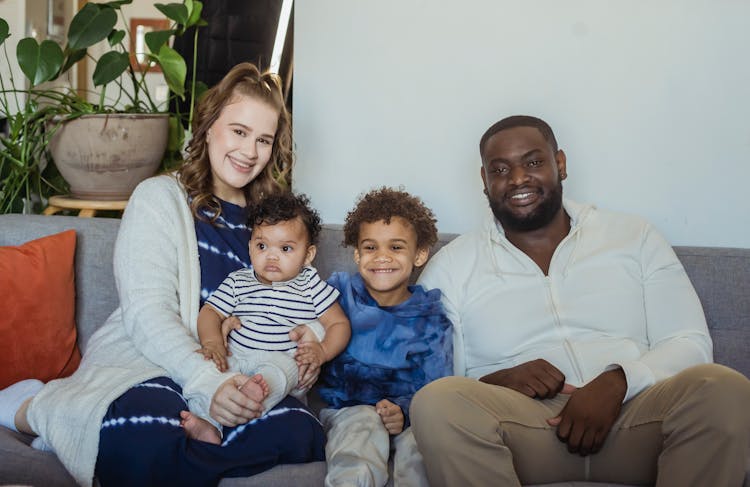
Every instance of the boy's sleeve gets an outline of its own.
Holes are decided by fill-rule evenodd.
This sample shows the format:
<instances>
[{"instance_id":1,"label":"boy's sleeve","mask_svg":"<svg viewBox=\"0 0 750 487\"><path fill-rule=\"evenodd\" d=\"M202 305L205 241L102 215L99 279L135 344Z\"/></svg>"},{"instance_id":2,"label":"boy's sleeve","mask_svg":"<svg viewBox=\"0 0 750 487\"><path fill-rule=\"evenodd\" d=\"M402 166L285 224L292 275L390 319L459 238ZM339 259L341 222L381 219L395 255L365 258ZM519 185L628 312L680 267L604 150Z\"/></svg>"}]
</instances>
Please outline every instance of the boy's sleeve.
<instances>
[{"instance_id":1,"label":"boy's sleeve","mask_svg":"<svg viewBox=\"0 0 750 487\"><path fill-rule=\"evenodd\" d=\"M435 380L453 374L452 324L442 309L440 313L431 318L427 327L428 333L425 338L429 348L426 353L419 354L414 356L414 373L424 372L424 382L416 381L414 390L410 395L387 399L400 406L404 414L404 430L410 425L409 412L410 404L414 394L424 386Z\"/></svg>"},{"instance_id":2,"label":"boy's sleeve","mask_svg":"<svg viewBox=\"0 0 750 487\"><path fill-rule=\"evenodd\" d=\"M411 395L402 397L394 398L387 398L392 402L400 407L402 411L404 417L404 421L403 430L405 430L410 426L410 422L409 409L411 401L413 394Z\"/></svg>"}]
</instances>

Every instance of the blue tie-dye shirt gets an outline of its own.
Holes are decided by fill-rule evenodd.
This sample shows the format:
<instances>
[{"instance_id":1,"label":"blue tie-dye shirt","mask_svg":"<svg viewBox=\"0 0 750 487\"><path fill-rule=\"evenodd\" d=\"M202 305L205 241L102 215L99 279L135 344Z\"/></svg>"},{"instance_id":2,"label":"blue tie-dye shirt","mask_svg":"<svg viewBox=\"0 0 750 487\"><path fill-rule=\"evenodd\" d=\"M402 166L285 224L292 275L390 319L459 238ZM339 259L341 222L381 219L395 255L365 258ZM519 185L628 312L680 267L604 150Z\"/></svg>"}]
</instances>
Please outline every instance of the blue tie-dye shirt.
<instances>
[{"instance_id":1,"label":"blue tie-dye shirt","mask_svg":"<svg viewBox=\"0 0 750 487\"><path fill-rule=\"evenodd\" d=\"M414 394L424 385L443 376L451 375L453 370L452 325L441 304L441 294L439 290L426 291L419 285L408 287L412 294L405 302L395 306L381 307L369 294L360 275L339 272L332 275L327 281L341 292L339 303L351 322L352 336L346 350L324 367L321 377L320 397L332 408L360 405L373 405L385 398L401 407L405 420L404 429L409 425L409 405Z\"/></svg>"},{"instance_id":2,"label":"blue tie-dye shirt","mask_svg":"<svg viewBox=\"0 0 750 487\"><path fill-rule=\"evenodd\" d=\"M247 226L247 214L245 208L231 203L220 200L222 212L215 225L196 219L195 224L201 272L201 292L200 301L201 307L210 295L230 273L239 269L249 267L250 261L248 244L250 239L251 230ZM203 214L208 217L211 213L203 210Z\"/></svg>"}]
</instances>

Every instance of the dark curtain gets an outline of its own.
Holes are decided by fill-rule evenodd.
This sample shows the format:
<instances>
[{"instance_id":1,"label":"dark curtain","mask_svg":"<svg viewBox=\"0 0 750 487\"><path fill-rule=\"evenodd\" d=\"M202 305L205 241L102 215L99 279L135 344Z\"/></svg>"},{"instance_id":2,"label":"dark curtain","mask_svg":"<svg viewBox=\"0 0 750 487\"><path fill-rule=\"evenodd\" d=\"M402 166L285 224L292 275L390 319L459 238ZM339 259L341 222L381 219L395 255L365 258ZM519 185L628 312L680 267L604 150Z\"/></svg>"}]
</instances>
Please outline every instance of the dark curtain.
<instances>
[{"instance_id":1,"label":"dark curtain","mask_svg":"<svg viewBox=\"0 0 750 487\"><path fill-rule=\"evenodd\" d=\"M196 68L197 79L210 87L214 85L236 64L242 62L253 62L262 71L269 67L281 8L283 0L204 0L203 17L209 24L199 29ZM175 40L174 48L186 59L189 80L193 69L193 48L194 32L188 31L185 35ZM286 84L290 87L291 77L291 65L292 27L290 22L280 73L285 79ZM179 108L182 113L186 113L186 103Z\"/></svg>"}]
</instances>

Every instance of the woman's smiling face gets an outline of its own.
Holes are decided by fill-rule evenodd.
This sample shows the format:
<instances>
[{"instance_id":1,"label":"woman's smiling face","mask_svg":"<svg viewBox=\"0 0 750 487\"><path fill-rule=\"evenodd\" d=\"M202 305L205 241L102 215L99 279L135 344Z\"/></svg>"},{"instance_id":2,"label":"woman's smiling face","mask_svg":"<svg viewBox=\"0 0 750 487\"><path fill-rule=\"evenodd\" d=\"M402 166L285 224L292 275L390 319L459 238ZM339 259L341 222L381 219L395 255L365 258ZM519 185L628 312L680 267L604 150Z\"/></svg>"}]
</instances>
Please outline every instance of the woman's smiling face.
<instances>
[{"instance_id":1,"label":"woman's smiling face","mask_svg":"<svg viewBox=\"0 0 750 487\"><path fill-rule=\"evenodd\" d=\"M246 96L238 96L225 106L217 119L209 128L207 137L209 158L213 180L213 194L223 200L243 206L246 205L243 188L262 172L270 160L279 117L279 112L266 103L255 98Z\"/></svg>"}]
</instances>

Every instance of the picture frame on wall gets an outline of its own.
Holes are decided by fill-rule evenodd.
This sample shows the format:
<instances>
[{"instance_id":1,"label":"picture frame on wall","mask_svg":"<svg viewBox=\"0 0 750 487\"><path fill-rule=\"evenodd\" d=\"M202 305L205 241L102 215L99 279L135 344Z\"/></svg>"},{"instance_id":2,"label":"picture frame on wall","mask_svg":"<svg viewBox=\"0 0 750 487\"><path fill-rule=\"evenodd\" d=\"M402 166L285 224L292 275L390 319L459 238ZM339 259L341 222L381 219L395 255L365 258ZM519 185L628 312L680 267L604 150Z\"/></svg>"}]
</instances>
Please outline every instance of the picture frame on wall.
<instances>
[{"instance_id":1,"label":"picture frame on wall","mask_svg":"<svg viewBox=\"0 0 750 487\"><path fill-rule=\"evenodd\" d=\"M146 54L149 51L145 41L145 36L148 32L164 30L168 30L170 26L169 19L141 18L131 18L130 23L130 31L131 35L129 53L130 51L130 61L134 70L138 71L161 72L161 68L153 62L149 63Z\"/></svg>"},{"instance_id":2,"label":"picture frame on wall","mask_svg":"<svg viewBox=\"0 0 750 487\"><path fill-rule=\"evenodd\" d=\"M67 0L48 0L47 7L47 37L53 40L60 41L64 40L65 28L65 12Z\"/></svg>"}]
</instances>

